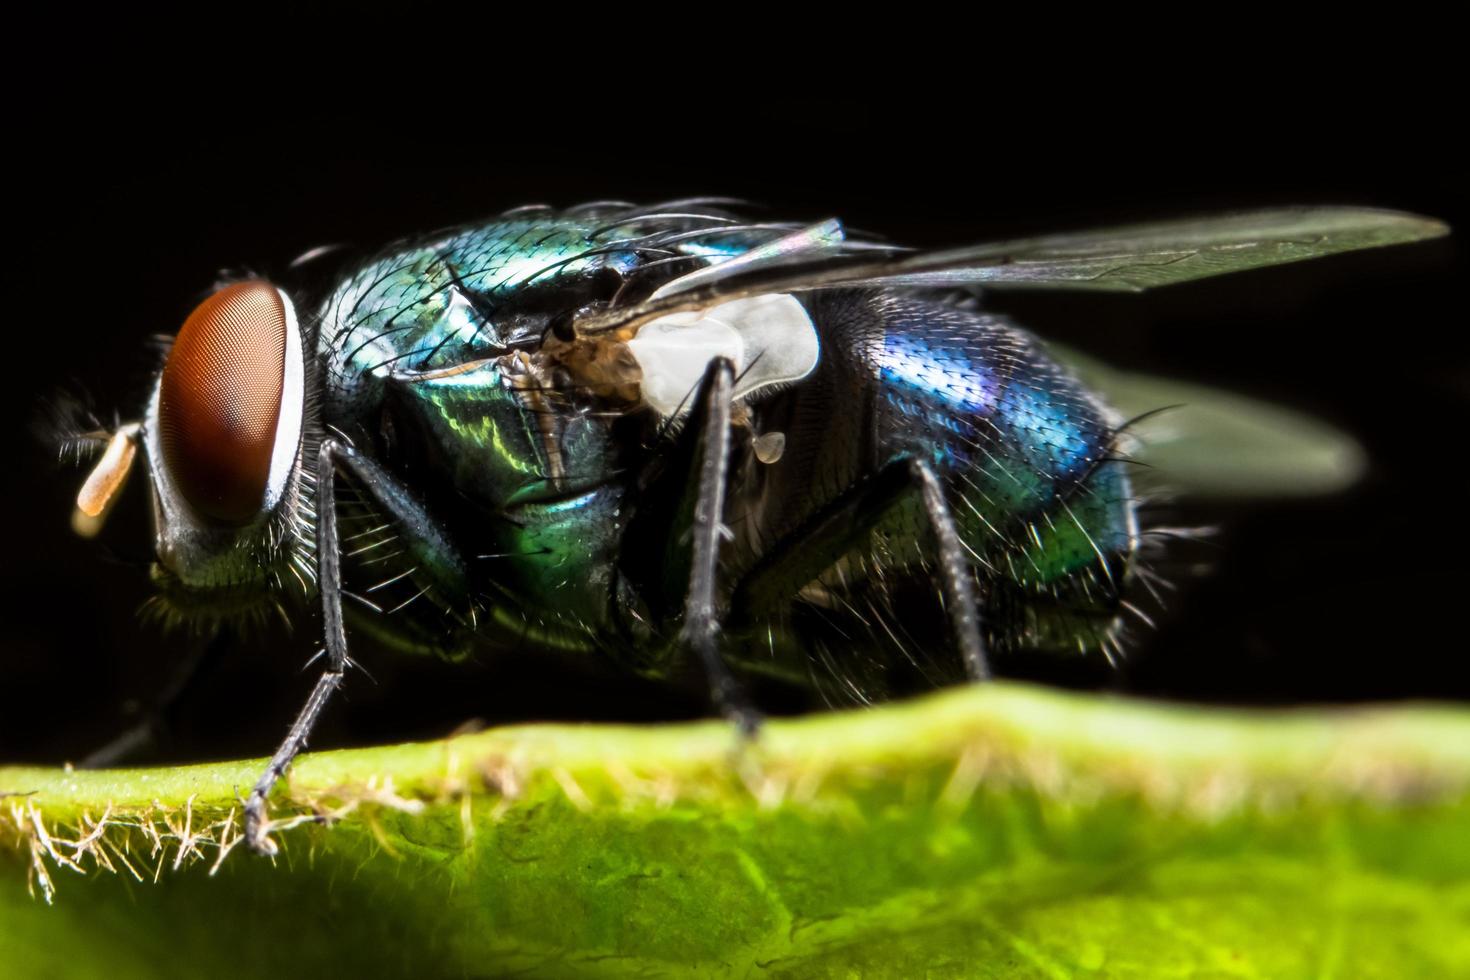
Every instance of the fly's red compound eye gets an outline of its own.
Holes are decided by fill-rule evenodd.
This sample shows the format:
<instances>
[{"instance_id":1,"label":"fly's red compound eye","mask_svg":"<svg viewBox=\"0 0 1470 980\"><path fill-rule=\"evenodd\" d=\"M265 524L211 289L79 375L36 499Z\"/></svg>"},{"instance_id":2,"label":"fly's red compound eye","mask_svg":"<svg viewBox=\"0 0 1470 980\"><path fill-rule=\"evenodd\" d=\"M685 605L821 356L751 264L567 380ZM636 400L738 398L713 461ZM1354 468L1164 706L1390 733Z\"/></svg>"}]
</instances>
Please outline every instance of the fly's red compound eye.
<instances>
[{"instance_id":1,"label":"fly's red compound eye","mask_svg":"<svg viewBox=\"0 0 1470 980\"><path fill-rule=\"evenodd\" d=\"M259 280L234 284L216 292L193 311L178 334L164 368L159 393L158 423L165 465L180 494L199 515L224 524L243 524L266 509L285 388L289 333L295 328L289 303L273 285Z\"/></svg>"}]
</instances>

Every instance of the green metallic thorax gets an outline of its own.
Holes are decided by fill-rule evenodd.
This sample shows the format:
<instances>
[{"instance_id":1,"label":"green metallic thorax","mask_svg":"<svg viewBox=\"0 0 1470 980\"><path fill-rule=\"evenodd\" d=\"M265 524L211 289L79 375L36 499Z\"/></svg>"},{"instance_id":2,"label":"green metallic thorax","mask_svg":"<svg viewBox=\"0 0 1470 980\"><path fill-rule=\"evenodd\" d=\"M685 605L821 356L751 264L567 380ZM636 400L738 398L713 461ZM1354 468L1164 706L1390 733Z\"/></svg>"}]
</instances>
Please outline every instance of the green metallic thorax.
<instances>
[{"instance_id":1,"label":"green metallic thorax","mask_svg":"<svg viewBox=\"0 0 1470 980\"><path fill-rule=\"evenodd\" d=\"M472 572L470 588L464 596L435 596L440 603L482 626L486 617L510 633L532 632L541 643L584 645L607 626L612 564L621 530L620 454L595 400L575 390L552 390L551 380L527 373L525 355L507 349L541 337L555 312L603 295L640 261L634 253L616 251L583 257L599 222L539 219L501 222L405 248L364 266L323 305L319 349L325 372L323 416L355 441L366 441L448 525ZM384 579L436 556L411 554L373 571Z\"/></svg>"}]
</instances>

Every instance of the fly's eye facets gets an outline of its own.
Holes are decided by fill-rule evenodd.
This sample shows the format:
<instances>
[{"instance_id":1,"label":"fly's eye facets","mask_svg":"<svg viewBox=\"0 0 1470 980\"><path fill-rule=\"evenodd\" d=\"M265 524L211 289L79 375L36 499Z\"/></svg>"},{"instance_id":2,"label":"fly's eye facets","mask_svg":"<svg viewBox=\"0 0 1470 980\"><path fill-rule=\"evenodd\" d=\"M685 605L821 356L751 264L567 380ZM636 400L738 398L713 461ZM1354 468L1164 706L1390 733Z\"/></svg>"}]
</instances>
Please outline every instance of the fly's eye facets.
<instances>
[{"instance_id":1,"label":"fly's eye facets","mask_svg":"<svg viewBox=\"0 0 1470 980\"><path fill-rule=\"evenodd\" d=\"M283 396L287 337L287 311L280 293L266 281L249 281L228 286L213 294L191 313L175 341L162 374L158 418L162 449L169 475L188 504L201 516L226 524L243 524L263 510Z\"/></svg>"}]
</instances>

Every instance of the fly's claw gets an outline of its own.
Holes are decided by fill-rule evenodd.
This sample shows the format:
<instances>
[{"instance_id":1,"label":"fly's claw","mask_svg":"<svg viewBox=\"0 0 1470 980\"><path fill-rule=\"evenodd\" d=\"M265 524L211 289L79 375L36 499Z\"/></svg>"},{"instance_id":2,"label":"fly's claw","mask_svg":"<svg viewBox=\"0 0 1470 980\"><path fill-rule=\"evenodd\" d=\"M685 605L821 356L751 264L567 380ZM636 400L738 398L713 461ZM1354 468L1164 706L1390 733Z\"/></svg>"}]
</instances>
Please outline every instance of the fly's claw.
<instances>
[{"instance_id":1,"label":"fly's claw","mask_svg":"<svg viewBox=\"0 0 1470 980\"><path fill-rule=\"evenodd\" d=\"M269 837L270 823L267 818L265 798L253 794L245 805L245 836L247 844L254 853L266 857L273 857L279 853L279 846Z\"/></svg>"},{"instance_id":2,"label":"fly's claw","mask_svg":"<svg viewBox=\"0 0 1470 980\"><path fill-rule=\"evenodd\" d=\"M747 706L742 706L731 710L730 719L735 724L740 750L754 744L757 740L765 720L764 715L754 708Z\"/></svg>"}]
</instances>

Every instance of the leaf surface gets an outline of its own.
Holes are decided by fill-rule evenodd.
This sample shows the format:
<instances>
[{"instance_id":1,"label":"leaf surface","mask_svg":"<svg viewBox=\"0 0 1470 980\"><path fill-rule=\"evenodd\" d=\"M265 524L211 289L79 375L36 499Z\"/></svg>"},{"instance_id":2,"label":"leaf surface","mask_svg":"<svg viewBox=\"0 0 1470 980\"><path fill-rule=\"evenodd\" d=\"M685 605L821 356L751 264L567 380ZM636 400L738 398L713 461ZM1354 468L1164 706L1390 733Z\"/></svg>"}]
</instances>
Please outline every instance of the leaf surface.
<instances>
[{"instance_id":1,"label":"leaf surface","mask_svg":"<svg viewBox=\"0 0 1470 980\"><path fill-rule=\"evenodd\" d=\"M821 975L1355 977L1470 976L1470 711L1429 705L1281 712L1230 712L1061 693L1001 682L865 711L774 722L742 753L726 725L523 726L428 743L315 754L301 759L272 805L284 854L273 864L238 847L239 799L261 762L102 772L0 768L0 811L0 973L8 976L405 975L422 976Z\"/></svg>"}]
</instances>

